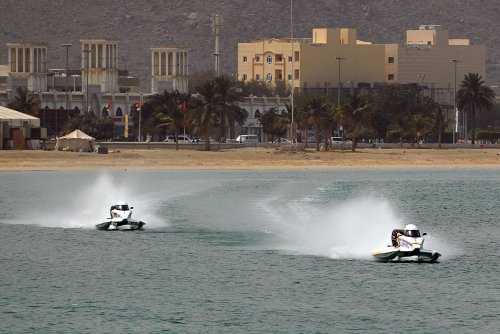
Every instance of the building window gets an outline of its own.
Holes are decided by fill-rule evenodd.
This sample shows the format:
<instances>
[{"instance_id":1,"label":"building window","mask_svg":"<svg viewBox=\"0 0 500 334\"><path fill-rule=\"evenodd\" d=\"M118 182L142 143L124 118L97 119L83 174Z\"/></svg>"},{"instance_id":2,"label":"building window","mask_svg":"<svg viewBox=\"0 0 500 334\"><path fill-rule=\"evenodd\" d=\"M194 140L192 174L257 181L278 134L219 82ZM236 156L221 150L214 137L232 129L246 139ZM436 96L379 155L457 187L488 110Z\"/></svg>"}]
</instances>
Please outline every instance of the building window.
<instances>
[{"instance_id":1,"label":"building window","mask_svg":"<svg viewBox=\"0 0 500 334\"><path fill-rule=\"evenodd\" d=\"M255 58L255 62L260 62L260 56L256 56Z\"/></svg>"},{"instance_id":2,"label":"building window","mask_svg":"<svg viewBox=\"0 0 500 334\"><path fill-rule=\"evenodd\" d=\"M267 56L267 62L268 64L272 64L272 56L268 55L270 56Z\"/></svg>"},{"instance_id":3,"label":"building window","mask_svg":"<svg viewBox=\"0 0 500 334\"><path fill-rule=\"evenodd\" d=\"M272 81L272 74L270 73L268 73L266 77L267 81Z\"/></svg>"},{"instance_id":4,"label":"building window","mask_svg":"<svg viewBox=\"0 0 500 334\"><path fill-rule=\"evenodd\" d=\"M288 62L292 62L293 59L292 56L288 56Z\"/></svg>"},{"instance_id":5,"label":"building window","mask_svg":"<svg viewBox=\"0 0 500 334\"><path fill-rule=\"evenodd\" d=\"M394 80L394 74L388 74L388 80L390 81Z\"/></svg>"},{"instance_id":6,"label":"building window","mask_svg":"<svg viewBox=\"0 0 500 334\"><path fill-rule=\"evenodd\" d=\"M292 80L292 76L290 73L288 76L288 80L291 81Z\"/></svg>"},{"instance_id":7,"label":"building window","mask_svg":"<svg viewBox=\"0 0 500 334\"><path fill-rule=\"evenodd\" d=\"M282 62L283 60L282 54L277 54L275 57L275 61L278 62Z\"/></svg>"},{"instance_id":8,"label":"building window","mask_svg":"<svg viewBox=\"0 0 500 334\"><path fill-rule=\"evenodd\" d=\"M299 78L299 69L295 69L294 78L296 80L300 79Z\"/></svg>"},{"instance_id":9,"label":"building window","mask_svg":"<svg viewBox=\"0 0 500 334\"><path fill-rule=\"evenodd\" d=\"M259 81L260 80L260 76L261 75L257 74L256 73L255 80Z\"/></svg>"},{"instance_id":10,"label":"building window","mask_svg":"<svg viewBox=\"0 0 500 334\"><path fill-rule=\"evenodd\" d=\"M259 109L257 109L255 113L254 118L259 118L261 114L260 113Z\"/></svg>"},{"instance_id":11,"label":"building window","mask_svg":"<svg viewBox=\"0 0 500 334\"><path fill-rule=\"evenodd\" d=\"M242 77L245 82L247 79L247 74L243 74L243 77Z\"/></svg>"},{"instance_id":12,"label":"building window","mask_svg":"<svg viewBox=\"0 0 500 334\"><path fill-rule=\"evenodd\" d=\"M388 57L388 63L394 63L395 60L394 57Z\"/></svg>"},{"instance_id":13,"label":"building window","mask_svg":"<svg viewBox=\"0 0 500 334\"><path fill-rule=\"evenodd\" d=\"M116 116L123 116L123 113L121 108L119 107L116 111Z\"/></svg>"},{"instance_id":14,"label":"building window","mask_svg":"<svg viewBox=\"0 0 500 334\"><path fill-rule=\"evenodd\" d=\"M299 51L295 51L295 56L294 54L295 61L300 61L300 55Z\"/></svg>"},{"instance_id":15,"label":"building window","mask_svg":"<svg viewBox=\"0 0 500 334\"><path fill-rule=\"evenodd\" d=\"M243 62L246 63L247 61L247 56L243 56Z\"/></svg>"}]
</instances>

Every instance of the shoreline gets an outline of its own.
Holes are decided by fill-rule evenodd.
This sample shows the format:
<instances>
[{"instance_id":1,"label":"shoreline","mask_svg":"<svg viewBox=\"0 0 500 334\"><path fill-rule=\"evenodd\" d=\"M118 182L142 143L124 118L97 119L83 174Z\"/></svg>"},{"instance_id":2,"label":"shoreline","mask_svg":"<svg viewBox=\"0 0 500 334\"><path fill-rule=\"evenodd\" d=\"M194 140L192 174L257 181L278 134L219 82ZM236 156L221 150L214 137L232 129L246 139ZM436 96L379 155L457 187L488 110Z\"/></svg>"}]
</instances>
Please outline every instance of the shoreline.
<instances>
[{"instance_id":1,"label":"shoreline","mask_svg":"<svg viewBox=\"0 0 500 334\"><path fill-rule=\"evenodd\" d=\"M258 147L260 148L243 148L214 151L147 149L122 149L111 151L107 154L72 152L31 150L21 151L0 151L0 172L29 171L95 170L99 169L124 170L179 170L183 169L196 170L261 170L265 169L274 170L286 169L293 170L366 169L375 168L379 169L446 168L500 168L500 148L479 149L357 149L356 152L335 150L326 152L309 149L292 153L287 151L274 148Z\"/></svg>"}]
</instances>

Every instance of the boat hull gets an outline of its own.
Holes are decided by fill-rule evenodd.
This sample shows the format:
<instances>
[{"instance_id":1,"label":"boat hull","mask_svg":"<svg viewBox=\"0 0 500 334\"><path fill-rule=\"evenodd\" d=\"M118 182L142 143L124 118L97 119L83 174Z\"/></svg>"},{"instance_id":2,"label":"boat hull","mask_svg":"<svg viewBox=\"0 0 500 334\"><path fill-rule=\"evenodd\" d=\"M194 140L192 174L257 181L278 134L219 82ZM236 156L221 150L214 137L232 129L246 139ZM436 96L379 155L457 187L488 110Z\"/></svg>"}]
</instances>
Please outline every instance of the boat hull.
<instances>
[{"instance_id":1,"label":"boat hull","mask_svg":"<svg viewBox=\"0 0 500 334\"><path fill-rule=\"evenodd\" d=\"M115 221L111 220L100 223L95 226L99 230L110 230L117 231L115 230L124 231L128 231L142 229L142 228L145 224L144 222L136 220L129 219L125 219L120 221Z\"/></svg>"},{"instance_id":2,"label":"boat hull","mask_svg":"<svg viewBox=\"0 0 500 334\"><path fill-rule=\"evenodd\" d=\"M397 261L406 259L409 260L414 260L420 262L433 262L437 261L441 254L436 251L416 248L416 249L410 251L406 251L402 250L398 247L388 247L372 251L372 256L379 261L390 261L395 260Z\"/></svg>"}]
</instances>

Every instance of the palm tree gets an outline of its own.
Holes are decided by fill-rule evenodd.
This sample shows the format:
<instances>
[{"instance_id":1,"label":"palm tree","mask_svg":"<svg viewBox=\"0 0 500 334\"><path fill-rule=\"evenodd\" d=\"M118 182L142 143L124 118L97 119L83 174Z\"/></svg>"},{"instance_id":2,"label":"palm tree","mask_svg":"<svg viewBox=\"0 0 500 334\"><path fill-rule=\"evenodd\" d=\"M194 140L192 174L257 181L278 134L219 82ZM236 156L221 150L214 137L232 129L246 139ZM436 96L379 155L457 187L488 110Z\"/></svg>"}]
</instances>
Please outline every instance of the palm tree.
<instances>
[{"instance_id":1,"label":"palm tree","mask_svg":"<svg viewBox=\"0 0 500 334\"><path fill-rule=\"evenodd\" d=\"M357 145L358 138L361 134L364 131L368 128L370 120L370 113L369 106L365 100L358 94L350 95L349 102L342 108L342 112L343 118L349 128L349 132L352 139L352 145L351 149L354 153Z\"/></svg>"},{"instance_id":2,"label":"palm tree","mask_svg":"<svg viewBox=\"0 0 500 334\"><path fill-rule=\"evenodd\" d=\"M420 138L421 136L425 136L431 129L432 125L432 120L428 117L427 117L422 114L417 114L412 116L410 120L410 125L411 129L414 133L416 136L417 148L420 148Z\"/></svg>"},{"instance_id":3,"label":"palm tree","mask_svg":"<svg viewBox=\"0 0 500 334\"><path fill-rule=\"evenodd\" d=\"M484 109L489 109L493 106L494 94L493 90L486 86L481 76L477 73L470 73L465 75L456 96L458 108L469 114L472 119L472 144L475 144L475 120L476 112L479 112ZM465 129L465 136L467 140L467 129Z\"/></svg>"},{"instance_id":4,"label":"palm tree","mask_svg":"<svg viewBox=\"0 0 500 334\"><path fill-rule=\"evenodd\" d=\"M197 97L193 102L194 105L192 110L192 114L195 118L195 120L202 129L205 140L205 150L210 152L210 138L216 115L217 107L220 103L219 96L217 92L217 88L214 80L207 81L201 86L196 87Z\"/></svg>"},{"instance_id":5,"label":"palm tree","mask_svg":"<svg viewBox=\"0 0 500 334\"><path fill-rule=\"evenodd\" d=\"M403 146L403 139L405 135L409 132L410 124L410 123L407 116L403 114L400 114L396 116L391 124L390 128L395 131L399 134L400 144L401 149Z\"/></svg>"},{"instance_id":6,"label":"palm tree","mask_svg":"<svg viewBox=\"0 0 500 334\"><path fill-rule=\"evenodd\" d=\"M285 134L287 130L287 115L284 111L282 115L275 107L273 107L266 111L260 115L259 120L262 126L263 132L271 136L272 141L274 142L275 136L279 138Z\"/></svg>"},{"instance_id":7,"label":"palm tree","mask_svg":"<svg viewBox=\"0 0 500 334\"><path fill-rule=\"evenodd\" d=\"M437 105L431 115L432 120L434 128L438 133L438 148L441 148L442 140L442 134L444 130L445 126L447 122L445 115L442 110L441 106Z\"/></svg>"},{"instance_id":8,"label":"palm tree","mask_svg":"<svg viewBox=\"0 0 500 334\"><path fill-rule=\"evenodd\" d=\"M17 87L16 91L17 95L8 103L7 107L18 111L27 114L38 117L39 103L38 98L29 96L28 91L25 87Z\"/></svg>"},{"instance_id":9,"label":"palm tree","mask_svg":"<svg viewBox=\"0 0 500 334\"><path fill-rule=\"evenodd\" d=\"M172 128L174 131L174 135L176 146L176 150L180 149L179 148L178 137L178 133L179 127L183 124L184 120L184 114L182 110L182 104L188 97L182 94L176 90L171 93L166 91L155 99L157 103L155 110L156 116L160 122L159 126Z\"/></svg>"},{"instance_id":10,"label":"palm tree","mask_svg":"<svg viewBox=\"0 0 500 334\"><path fill-rule=\"evenodd\" d=\"M323 98L315 96L311 96L305 100L304 108L308 115L308 123L313 125L315 133L316 141L316 151L320 151L320 133L322 132L324 123L331 115L328 111L327 105Z\"/></svg>"},{"instance_id":11,"label":"palm tree","mask_svg":"<svg viewBox=\"0 0 500 334\"><path fill-rule=\"evenodd\" d=\"M243 94L234 88L234 83L229 76L220 76L215 78L215 82L220 104L218 109L220 122L220 138L226 137L226 125L229 125L230 129L229 137L233 139L234 133L235 123L237 123L241 126L245 121L248 115L245 109L240 108L237 104L237 102L243 102Z\"/></svg>"}]
</instances>

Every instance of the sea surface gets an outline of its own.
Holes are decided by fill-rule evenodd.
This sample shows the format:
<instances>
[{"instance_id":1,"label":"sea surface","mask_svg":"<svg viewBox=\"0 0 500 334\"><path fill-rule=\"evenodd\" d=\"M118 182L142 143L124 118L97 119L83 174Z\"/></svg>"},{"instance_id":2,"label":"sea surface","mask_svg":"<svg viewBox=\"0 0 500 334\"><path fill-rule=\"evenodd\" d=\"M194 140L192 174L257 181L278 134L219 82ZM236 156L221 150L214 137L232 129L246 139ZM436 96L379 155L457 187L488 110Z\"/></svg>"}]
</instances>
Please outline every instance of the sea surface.
<instances>
[{"instance_id":1,"label":"sea surface","mask_svg":"<svg viewBox=\"0 0 500 334\"><path fill-rule=\"evenodd\" d=\"M404 333L499 333L500 323L500 169L384 169L277 171L174 170L164 171L80 171L0 172L0 333ZM442 253L439 263L394 262L382 264L371 259L370 251L390 243L390 231L409 223L416 224L422 232L427 232L426 247ZM134 207L134 217L146 222L145 230L131 232L99 231L93 226L108 216L110 207L116 200L124 200Z\"/></svg>"}]
</instances>

